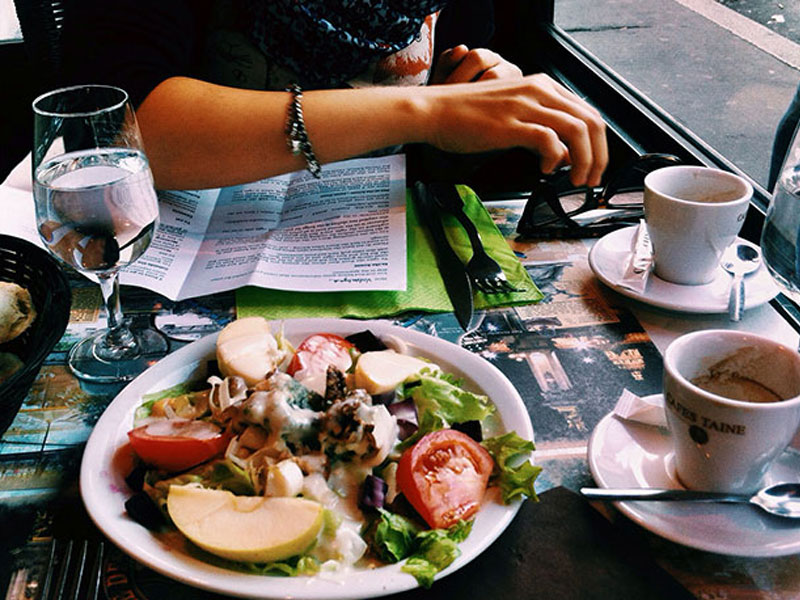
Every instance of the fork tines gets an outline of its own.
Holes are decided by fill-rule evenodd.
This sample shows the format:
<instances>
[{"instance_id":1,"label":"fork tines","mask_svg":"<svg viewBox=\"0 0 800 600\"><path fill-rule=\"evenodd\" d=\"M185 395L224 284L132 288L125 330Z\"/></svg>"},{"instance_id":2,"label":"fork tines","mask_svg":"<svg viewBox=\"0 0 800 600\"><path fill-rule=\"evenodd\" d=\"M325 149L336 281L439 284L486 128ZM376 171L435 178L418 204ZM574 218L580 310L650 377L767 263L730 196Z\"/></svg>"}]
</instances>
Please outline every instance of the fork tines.
<instances>
[{"instance_id":1,"label":"fork tines","mask_svg":"<svg viewBox=\"0 0 800 600\"><path fill-rule=\"evenodd\" d=\"M87 540L53 540L51 544L48 565L39 599L44 600L98 600L101 596L100 592L104 551L104 542L91 542Z\"/></svg>"},{"instance_id":2,"label":"fork tines","mask_svg":"<svg viewBox=\"0 0 800 600\"><path fill-rule=\"evenodd\" d=\"M513 286L504 278L496 277L498 278L474 278L473 282L476 288L481 292L485 294L511 293L524 291Z\"/></svg>"}]
</instances>

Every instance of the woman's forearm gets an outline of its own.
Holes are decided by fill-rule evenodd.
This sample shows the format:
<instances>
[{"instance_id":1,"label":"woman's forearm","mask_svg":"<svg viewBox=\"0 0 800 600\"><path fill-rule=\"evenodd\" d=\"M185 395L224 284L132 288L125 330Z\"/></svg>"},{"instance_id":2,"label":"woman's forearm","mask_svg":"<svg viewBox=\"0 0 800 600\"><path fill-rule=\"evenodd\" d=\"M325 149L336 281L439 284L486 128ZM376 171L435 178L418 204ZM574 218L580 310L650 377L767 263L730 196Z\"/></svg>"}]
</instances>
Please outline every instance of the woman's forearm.
<instances>
[{"instance_id":1,"label":"woman's forearm","mask_svg":"<svg viewBox=\"0 0 800 600\"><path fill-rule=\"evenodd\" d=\"M518 147L528 148L540 156L540 168L546 172L565 162L572 165L572 183L597 185L608 161L604 122L596 110L545 75L540 75L420 87L380 87L359 89L306 91L302 96L306 128L316 156L323 164L357 156L383 147L416 142L428 143L446 151L467 153ZM264 92L227 88L187 78L170 78L155 88L140 106L138 117L158 188L187 189L233 185L305 168L304 157L291 154L287 147L285 129L290 96L289 92Z\"/></svg>"},{"instance_id":2,"label":"woman's forearm","mask_svg":"<svg viewBox=\"0 0 800 600\"><path fill-rule=\"evenodd\" d=\"M195 189L233 185L305 168L303 155L295 156L288 150L285 132L287 112L291 97L288 92L250 91L219 86L188 78L171 78L159 85L142 104L137 113L157 186L162 189ZM416 134L422 106L410 88L371 88L360 90L326 90L303 92L303 109L307 130L316 156L322 164L345 159L388 146L422 140L421 133Z\"/></svg>"}]
</instances>

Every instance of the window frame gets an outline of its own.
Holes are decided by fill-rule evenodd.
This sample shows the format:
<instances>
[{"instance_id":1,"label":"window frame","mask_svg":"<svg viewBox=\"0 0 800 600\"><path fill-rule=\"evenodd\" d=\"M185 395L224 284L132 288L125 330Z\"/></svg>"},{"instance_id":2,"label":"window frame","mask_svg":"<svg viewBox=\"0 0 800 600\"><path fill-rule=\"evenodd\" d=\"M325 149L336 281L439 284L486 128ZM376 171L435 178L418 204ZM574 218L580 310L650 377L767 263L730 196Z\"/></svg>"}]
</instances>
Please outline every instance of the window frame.
<instances>
[{"instance_id":1,"label":"window frame","mask_svg":"<svg viewBox=\"0 0 800 600\"><path fill-rule=\"evenodd\" d=\"M710 145L682 125L667 112L635 88L619 74L579 43L554 22L556 0L495 0L496 29L493 47L527 73L545 72L579 95L588 99L603 115L607 122L612 169L615 161L624 160L633 153L654 152L670 152L680 157L686 162L724 169L742 176L753 185L754 196L740 235L758 244L766 212L771 196L768 191ZM800 308L782 294L770 302L795 330L800 331Z\"/></svg>"}]
</instances>

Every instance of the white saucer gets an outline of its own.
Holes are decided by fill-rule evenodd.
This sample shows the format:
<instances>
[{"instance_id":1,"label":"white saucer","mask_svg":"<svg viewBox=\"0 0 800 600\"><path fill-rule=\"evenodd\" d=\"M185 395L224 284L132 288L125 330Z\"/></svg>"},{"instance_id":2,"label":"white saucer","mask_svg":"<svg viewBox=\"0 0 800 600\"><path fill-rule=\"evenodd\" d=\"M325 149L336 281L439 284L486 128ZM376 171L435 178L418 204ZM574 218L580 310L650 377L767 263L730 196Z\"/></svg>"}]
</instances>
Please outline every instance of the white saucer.
<instances>
[{"instance_id":1,"label":"white saucer","mask_svg":"<svg viewBox=\"0 0 800 600\"><path fill-rule=\"evenodd\" d=\"M627 501L615 503L621 512L643 527L671 541L701 550L737 556L781 556L800 552L800 522L767 514L757 507L749 505L699 503L671 501ZM606 488L621 487L682 488L676 477L669 431L653 426L623 421L612 413L605 416L594 429L588 445L588 459L591 472L598 486ZM797 481L800 474L800 454L788 449L778 460L768 473L765 485L782 482Z\"/></svg>"},{"instance_id":2,"label":"white saucer","mask_svg":"<svg viewBox=\"0 0 800 600\"><path fill-rule=\"evenodd\" d=\"M632 238L637 226L633 226L611 232L596 242L589 253L589 263L596 276L605 284L621 294L651 305L676 311L692 313L727 313L732 276L719 266L714 281L704 285L693 286L674 284L658 278L654 273L650 274L644 292L638 292L620 285L626 263L631 251ZM745 278L745 309L764 304L777 295L779 290L770 277L766 266L762 263L758 270ZM747 242L737 237L738 241Z\"/></svg>"}]
</instances>

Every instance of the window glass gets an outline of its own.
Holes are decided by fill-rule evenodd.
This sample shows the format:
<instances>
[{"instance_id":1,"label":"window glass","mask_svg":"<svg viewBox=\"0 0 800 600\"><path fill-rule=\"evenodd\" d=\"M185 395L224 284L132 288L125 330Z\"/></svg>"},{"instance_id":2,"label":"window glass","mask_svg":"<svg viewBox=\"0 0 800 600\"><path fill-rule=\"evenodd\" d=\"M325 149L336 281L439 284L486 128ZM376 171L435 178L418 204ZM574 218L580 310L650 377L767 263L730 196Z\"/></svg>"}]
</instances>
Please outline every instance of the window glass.
<instances>
[{"instance_id":1,"label":"window glass","mask_svg":"<svg viewBox=\"0 0 800 600\"><path fill-rule=\"evenodd\" d=\"M762 185L767 184L772 146L777 126L800 84L800 46L789 38L800 39L800 8L791 3L762 2L753 0L554 0L555 23L586 49L673 117L678 122L709 144Z\"/></svg>"}]
</instances>

